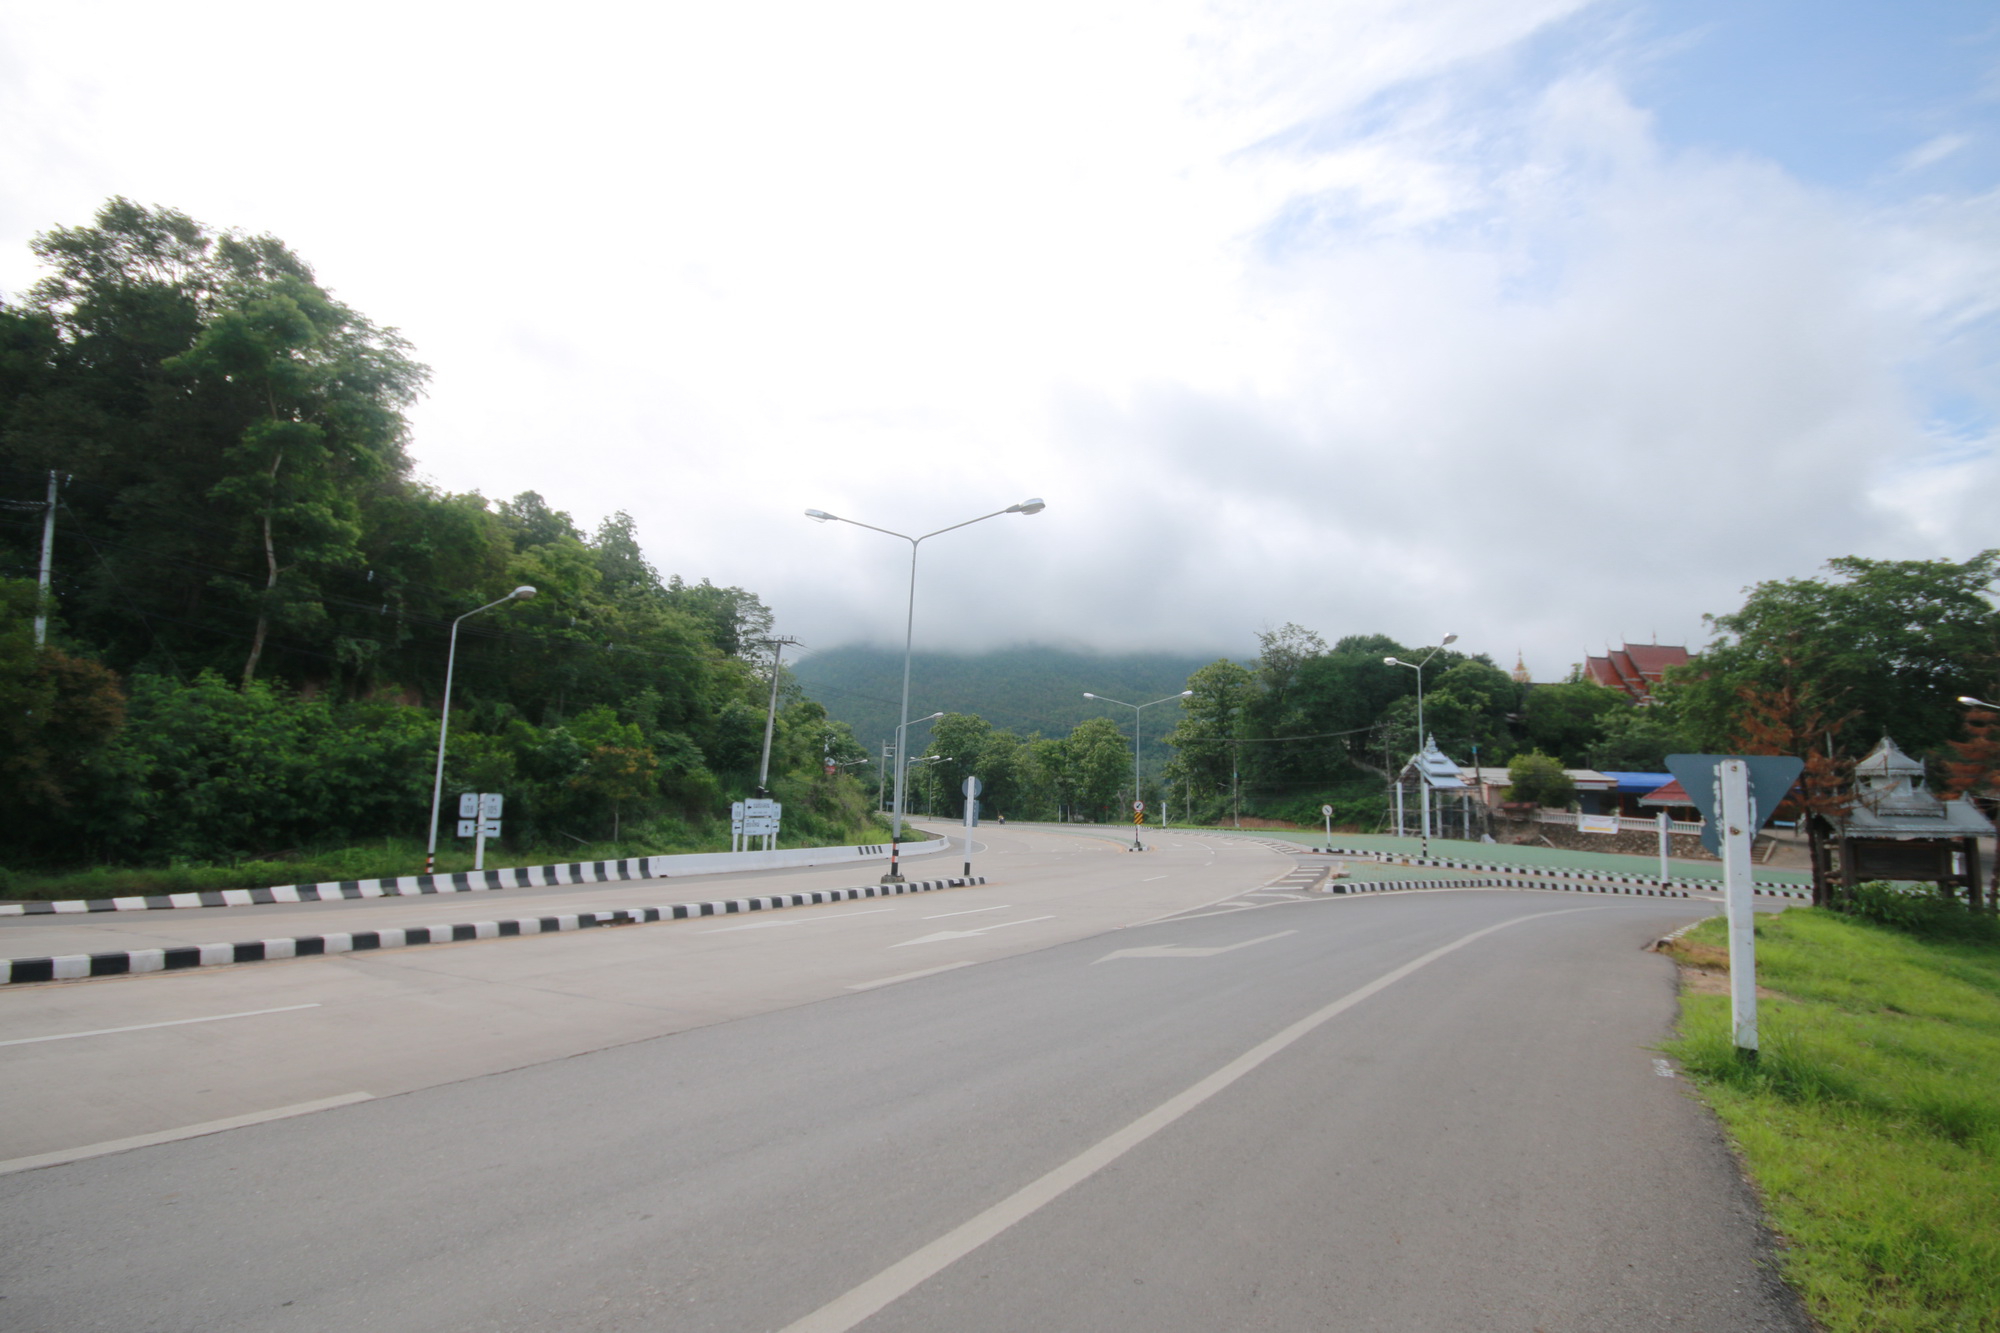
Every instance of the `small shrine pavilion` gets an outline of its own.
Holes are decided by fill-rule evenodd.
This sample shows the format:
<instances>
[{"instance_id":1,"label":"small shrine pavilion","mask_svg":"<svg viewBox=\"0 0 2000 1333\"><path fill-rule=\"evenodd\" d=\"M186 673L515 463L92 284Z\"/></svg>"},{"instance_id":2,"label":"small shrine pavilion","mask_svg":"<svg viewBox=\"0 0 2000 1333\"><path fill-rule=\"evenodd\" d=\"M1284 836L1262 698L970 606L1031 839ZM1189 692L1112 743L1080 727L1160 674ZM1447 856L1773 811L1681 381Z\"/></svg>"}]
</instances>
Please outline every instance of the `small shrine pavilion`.
<instances>
[{"instance_id":1,"label":"small shrine pavilion","mask_svg":"<svg viewBox=\"0 0 2000 1333\"><path fill-rule=\"evenodd\" d=\"M1457 805L1463 836L1472 837L1472 811L1468 795L1471 790L1463 779L1457 762L1444 754L1433 737L1426 737L1423 749L1410 759L1398 775L1395 787L1395 822L1398 835L1403 835L1406 787L1415 786L1421 813L1419 827L1424 837L1445 836L1446 812L1449 802Z\"/></svg>"},{"instance_id":2,"label":"small shrine pavilion","mask_svg":"<svg viewBox=\"0 0 2000 1333\"><path fill-rule=\"evenodd\" d=\"M1970 905L1981 905L1978 838L1993 835L1996 826L1966 799L1944 800L1926 790L1924 765L1908 756L1887 736L1854 767L1855 801L1850 810L1836 822L1841 884L1851 889L1857 882L1876 879L1931 882L1950 893L1963 886Z\"/></svg>"}]
</instances>

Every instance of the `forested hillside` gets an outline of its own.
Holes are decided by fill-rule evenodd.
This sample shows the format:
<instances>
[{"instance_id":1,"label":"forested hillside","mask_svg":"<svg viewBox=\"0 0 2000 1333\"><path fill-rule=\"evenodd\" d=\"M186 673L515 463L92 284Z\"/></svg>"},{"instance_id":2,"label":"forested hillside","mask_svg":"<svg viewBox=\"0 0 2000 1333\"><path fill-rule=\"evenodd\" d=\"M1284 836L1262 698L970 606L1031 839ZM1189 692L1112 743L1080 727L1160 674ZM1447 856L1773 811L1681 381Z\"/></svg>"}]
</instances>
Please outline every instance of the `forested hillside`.
<instances>
[{"instance_id":1,"label":"forested hillside","mask_svg":"<svg viewBox=\"0 0 2000 1333\"><path fill-rule=\"evenodd\" d=\"M1758 583L1738 610L1709 618L1717 635L1690 667L1674 669L1644 704L1578 677L1542 685L1518 682L1482 654L1407 646L1381 635L1349 635L1329 645L1318 633L1292 624L1260 636L1259 653L1249 665L1219 659L1184 678L1191 696L1153 711L1139 797L1180 817L1208 823L1247 813L1312 824L1325 803L1345 825L1378 826L1386 809L1388 779L1417 749L1418 672L1384 659L1423 663L1423 729L1460 765L1508 766L1561 778L1560 767L1659 772L1673 752L1783 753L1806 758L1808 791L1818 813L1837 812L1853 761L1885 734L1928 761L1938 790L2000 800L2000 713L1959 702L1963 694L1992 701L2000 678L2000 622L1992 595L2000 554L1989 550L1962 562L1835 559L1827 576ZM1115 819L1132 798L1131 711L1111 708L1067 732L1039 725L1040 740L978 708L941 719L913 748L938 758L915 776L918 803L955 811L962 779L976 773L1001 813L1048 817L1059 811ZM1155 678L1130 703L1176 693L1175 683ZM1041 679L1033 663L1000 658L1019 679ZM979 658L955 664L965 680L984 675ZM933 694L912 712L941 706Z\"/></svg>"},{"instance_id":2,"label":"forested hillside","mask_svg":"<svg viewBox=\"0 0 2000 1333\"><path fill-rule=\"evenodd\" d=\"M1025 645L965 655L918 652L913 656L910 707L914 718L937 712L978 714L996 727L1019 734L1062 735L1093 716L1129 723L1129 710L1085 700L1084 692L1094 692L1137 705L1181 692L1189 675L1210 659L1200 655L1163 653L1103 654ZM900 649L869 645L850 645L802 654L792 668L799 685L834 717L848 724L861 744L877 747L894 736L904 657ZM1174 720L1169 706L1164 705L1147 712L1148 729L1155 738ZM1164 763L1164 751L1153 756Z\"/></svg>"},{"instance_id":3,"label":"forested hillside","mask_svg":"<svg viewBox=\"0 0 2000 1333\"><path fill-rule=\"evenodd\" d=\"M35 243L47 275L16 304L0 304L0 794L0 857L13 864L224 859L425 833L451 623L523 585L536 591L465 620L458 639L446 786L504 792L510 843L574 849L615 839L659 847L711 822L755 779L766 703L768 611L751 591L660 575L644 559L631 518L618 513L588 532L534 491L503 502L437 491L413 480L405 413L428 374L404 340L336 300L299 257L274 238L215 233L181 214L112 200L89 226L51 230ZM786 697L773 764L790 831L841 836L863 818L859 784L820 776L825 751L855 752L847 731L793 690ZM32 627L47 485L58 482L49 643L38 649Z\"/></svg>"}]
</instances>

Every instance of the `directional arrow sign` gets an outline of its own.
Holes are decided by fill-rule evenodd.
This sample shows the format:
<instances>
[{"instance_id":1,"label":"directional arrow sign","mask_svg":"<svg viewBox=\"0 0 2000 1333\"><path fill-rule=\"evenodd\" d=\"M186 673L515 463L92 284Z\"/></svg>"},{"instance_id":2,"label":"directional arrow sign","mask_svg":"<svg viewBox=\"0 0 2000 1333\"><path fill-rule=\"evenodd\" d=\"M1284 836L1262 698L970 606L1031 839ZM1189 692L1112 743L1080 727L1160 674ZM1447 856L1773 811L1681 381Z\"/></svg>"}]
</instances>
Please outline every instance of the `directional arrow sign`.
<instances>
[{"instance_id":1,"label":"directional arrow sign","mask_svg":"<svg viewBox=\"0 0 2000 1333\"><path fill-rule=\"evenodd\" d=\"M1767 822L1796 782L1804 766L1800 758L1785 756L1746 756L1703 754L1667 755L1667 768L1686 790L1704 818L1700 841L1711 853L1720 856L1723 825L1717 767L1724 759L1739 758L1747 765L1750 789L1752 835Z\"/></svg>"},{"instance_id":2,"label":"directional arrow sign","mask_svg":"<svg viewBox=\"0 0 2000 1333\"><path fill-rule=\"evenodd\" d=\"M1296 929L1282 932L1225 946L1207 947L1170 945L1150 946L1116 951L1095 961L1100 962L1123 958L1200 958L1209 957L1296 934Z\"/></svg>"}]
</instances>

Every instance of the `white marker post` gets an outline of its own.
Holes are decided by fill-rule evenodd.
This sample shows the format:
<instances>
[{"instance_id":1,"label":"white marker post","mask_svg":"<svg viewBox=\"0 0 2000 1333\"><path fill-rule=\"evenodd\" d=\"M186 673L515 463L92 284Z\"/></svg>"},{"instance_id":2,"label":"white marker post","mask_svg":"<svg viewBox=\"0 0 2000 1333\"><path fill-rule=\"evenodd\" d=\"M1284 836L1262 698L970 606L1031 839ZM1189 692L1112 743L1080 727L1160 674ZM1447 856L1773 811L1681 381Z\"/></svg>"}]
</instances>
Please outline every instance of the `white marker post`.
<instances>
[{"instance_id":1,"label":"white marker post","mask_svg":"<svg viewBox=\"0 0 2000 1333\"><path fill-rule=\"evenodd\" d=\"M1660 865L1659 877L1660 883L1663 887L1667 886L1670 880L1669 858L1671 845L1670 817L1668 811L1661 809L1657 815L1659 861Z\"/></svg>"},{"instance_id":2,"label":"white marker post","mask_svg":"<svg viewBox=\"0 0 2000 1333\"><path fill-rule=\"evenodd\" d=\"M1333 808L1330 804L1322 804L1322 813L1325 824L1327 848L1331 851L1331 826L1330 822Z\"/></svg>"},{"instance_id":3,"label":"white marker post","mask_svg":"<svg viewBox=\"0 0 2000 1333\"><path fill-rule=\"evenodd\" d=\"M1754 931L1752 844L1757 821L1751 797L1748 766L1739 758L1722 759L1715 770L1723 825L1721 839L1728 935L1732 1024L1735 1047L1754 1056L1758 1049Z\"/></svg>"},{"instance_id":4,"label":"white marker post","mask_svg":"<svg viewBox=\"0 0 2000 1333\"><path fill-rule=\"evenodd\" d=\"M490 836L499 837L504 803L504 795L497 793L481 793L478 798L478 823L475 844L475 871L483 871L484 850L486 839Z\"/></svg>"},{"instance_id":5,"label":"white marker post","mask_svg":"<svg viewBox=\"0 0 2000 1333\"><path fill-rule=\"evenodd\" d=\"M977 799L984 788L978 776L968 775L963 781L965 841L963 874L967 879L971 879L972 832L977 822Z\"/></svg>"}]
</instances>

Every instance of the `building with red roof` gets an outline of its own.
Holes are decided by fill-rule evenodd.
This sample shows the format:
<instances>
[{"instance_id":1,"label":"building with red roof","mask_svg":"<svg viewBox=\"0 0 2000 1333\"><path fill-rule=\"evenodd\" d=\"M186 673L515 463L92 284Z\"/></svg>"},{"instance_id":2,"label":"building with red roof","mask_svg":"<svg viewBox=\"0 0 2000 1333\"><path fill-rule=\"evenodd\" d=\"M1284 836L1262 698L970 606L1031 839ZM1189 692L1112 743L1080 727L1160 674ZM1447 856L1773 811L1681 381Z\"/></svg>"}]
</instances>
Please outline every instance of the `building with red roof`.
<instances>
[{"instance_id":1,"label":"building with red roof","mask_svg":"<svg viewBox=\"0 0 2000 1333\"><path fill-rule=\"evenodd\" d=\"M1635 702L1643 703L1649 701L1652 689L1660 683L1668 667L1688 664L1693 659L1685 647L1652 644L1638 645L1628 643L1621 648L1609 649L1604 656L1588 656L1584 665L1584 677L1598 684L1624 692Z\"/></svg>"}]
</instances>

